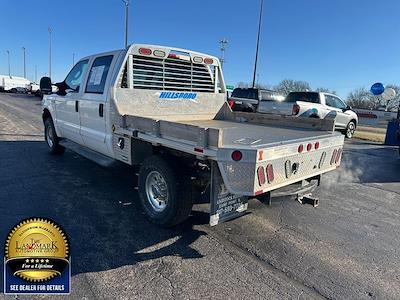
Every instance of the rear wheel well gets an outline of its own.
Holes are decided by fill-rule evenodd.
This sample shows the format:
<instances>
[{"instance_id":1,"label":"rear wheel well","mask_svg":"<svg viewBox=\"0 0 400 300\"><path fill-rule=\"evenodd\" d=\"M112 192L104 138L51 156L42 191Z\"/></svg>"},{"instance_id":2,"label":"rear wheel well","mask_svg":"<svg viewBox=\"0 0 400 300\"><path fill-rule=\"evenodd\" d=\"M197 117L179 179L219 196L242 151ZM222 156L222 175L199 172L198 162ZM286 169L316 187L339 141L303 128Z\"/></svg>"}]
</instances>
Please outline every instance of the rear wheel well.
<instances>
[{"instance_id":1,"label":"rear wheel well","mask_svg":"<svg viewBox=\"0 0 400 300\"><path fill-rule=\"evenodd\" d=\"M357 128L357 121L354 119L352 119L348 122L354 122L354 123Z\"/></svg>"},{"instance_id":2,"label":"rear wheel well","mask_svg":"<svg viewBox=\"0 0 400 300\"><path fill-rule=\"evenodd\" d=\"M42 119L44 123L47 118L51 118L52 119L50 111L48 109L44 109L42 115Z\"/></svg>"}]
</instances>

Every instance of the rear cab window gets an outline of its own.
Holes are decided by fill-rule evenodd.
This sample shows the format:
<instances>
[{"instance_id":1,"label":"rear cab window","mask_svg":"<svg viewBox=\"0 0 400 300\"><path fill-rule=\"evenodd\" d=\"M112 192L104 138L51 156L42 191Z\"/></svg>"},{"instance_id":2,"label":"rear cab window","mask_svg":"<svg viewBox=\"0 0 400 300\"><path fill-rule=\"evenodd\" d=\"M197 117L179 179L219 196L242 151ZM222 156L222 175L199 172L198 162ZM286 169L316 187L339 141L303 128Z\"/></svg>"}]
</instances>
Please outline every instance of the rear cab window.
<instances>
[{"instance_id":1,"label":"rear cab window","mask_svg":"<svg viewBox=\"0 0 400 300\"><path fill-rule=\"evenodd\" d=\"M91 67L87 83L85 93L93 93L102 94L104 91L106 81L109 70L113 57L113 55L106 55L108 56L97 57L94 61Z\"/></svg>"},{"instance_id":2,"label":"rear cab window","mask_svg":"<svg viewBox=\"0 0 400 300\"><path fill-rule=\"evenodd\" d=\"M275 91L269 90L261 90L261 101L280 101L284 100L284 96Z\"/></svg>"},{"instance_id":3,"label":"rear cab window","mask_svg":"<svg viewBox=\"0 0 400 300\"><path fill-rule=\"evenodd\" d=\"M288 94L285 100L287 102L294 102L299 101L313 103L320 103L319 94L320 93L314 92L292 92Z\"/></svg>"},{"instance_id":4,"label":"rear cab window","mask_svg":"<svg viewBox=\"0 0 400 300\"><path fill-rule=\"evenodd\" d=\"M258 91L257 89L245 88L236 88L232 93L231 97L241 98L254 99L258 99Z\"/></svg>"}]
</instances>

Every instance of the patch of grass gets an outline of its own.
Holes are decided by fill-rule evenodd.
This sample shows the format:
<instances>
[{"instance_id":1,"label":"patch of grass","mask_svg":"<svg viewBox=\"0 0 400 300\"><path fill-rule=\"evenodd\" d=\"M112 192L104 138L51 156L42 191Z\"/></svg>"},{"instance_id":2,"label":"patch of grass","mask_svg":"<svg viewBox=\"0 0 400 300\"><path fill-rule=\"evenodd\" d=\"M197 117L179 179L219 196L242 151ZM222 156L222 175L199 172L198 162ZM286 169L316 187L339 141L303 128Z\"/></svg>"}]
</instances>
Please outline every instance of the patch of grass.
<instances>
[{"instance_id":1,"label":"patch of grass","mask_svg":"<svg viewBox=\"0 0 400 300\"><path fill-rule=\"evenodd\" d=\"M381 128L370 128L373 130L367 130L369 129L368 127L366 131L363 126L363 128L358 127L354 135L354 138L358 138L360 139L372 141L377 142L384 143L385 140L386 130L382 131Z\"/></svg>"}]
</instances>

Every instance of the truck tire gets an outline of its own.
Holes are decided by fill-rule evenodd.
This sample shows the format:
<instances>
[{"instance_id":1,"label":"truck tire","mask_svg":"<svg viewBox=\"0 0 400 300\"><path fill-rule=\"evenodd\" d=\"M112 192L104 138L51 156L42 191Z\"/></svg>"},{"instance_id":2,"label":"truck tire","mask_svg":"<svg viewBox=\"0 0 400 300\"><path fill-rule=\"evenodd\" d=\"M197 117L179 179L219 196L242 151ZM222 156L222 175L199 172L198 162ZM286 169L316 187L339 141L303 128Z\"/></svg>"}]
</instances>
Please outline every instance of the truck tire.
<instances>
[{"instance_id":1,"label":"truck tire","mask_svg":"<svg viewBox=\"0 0 400 300\"><path fill-rule=\"evenodd\" d=\"M149 221L161 227L171 227L184 221L189 215L191 211L193 203L191 192L191 186L187 176L176 171L165 160L158 156L151 156L144 161L140 168L138 182L139 188L138 188L141 205Z\"/></svg>"},{"instance_id":2,"label":"truck tire","mask_svg":"<svg viewBox=\"0 0 400 300\"><path fill-rule=\"evenodd\" d=\"M351 139L353 137L356 127L356 125L354 121L350 121L347 126L344 132L344 133L346 137L346 138Z\"/></svg>"},{"instance_id":3,"label":"truck tire","mask_svg":"<svg viewBox=\"0 0 400 300\"><path fill-rule=\"evenodd\" d=\"M17 93L17 89L13 88L9 91L12 93Z\"/></svg>"},{"instance_id":4,"label":"truck tire","mask_svg":"<svg viewBox=\"0 0 400 300\"><path fill-rule=\"evenodd\" d=\"M65 149L64 147L59 144L59 138L56 133L53 122L51 118L47 118L44 123L44 128L45 140L49 148L51 154L60 154L64 153Z\"/></svg>"}]
</instances>

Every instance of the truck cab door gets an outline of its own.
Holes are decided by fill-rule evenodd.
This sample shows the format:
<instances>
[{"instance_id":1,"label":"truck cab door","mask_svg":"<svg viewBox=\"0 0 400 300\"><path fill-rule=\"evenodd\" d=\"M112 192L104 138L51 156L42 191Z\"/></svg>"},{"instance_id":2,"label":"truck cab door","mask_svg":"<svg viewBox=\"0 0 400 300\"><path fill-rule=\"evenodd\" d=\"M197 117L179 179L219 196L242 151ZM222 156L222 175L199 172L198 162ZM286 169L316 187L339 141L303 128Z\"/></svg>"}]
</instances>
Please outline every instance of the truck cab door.
<instances>
[{"instance_id":1,"label":"truck cab door","mask_svg":"<svg viewBox=\"0 0 400 300\"><path fill-rule=\"evenodd\" d=\"M61 136L79 144L83 143L80 133L79 99L82 90L81 83L86 71L89 60L82 60L75 65L62 84L66 87L64 91L59 90L59 93L51 95L51 100L54 104L56 113L55 124Z\"/></svg>"},{"instance_id":2,"label":"truck cab door","mask_svg":"<svg viewBox=\"0 0 400 300\"><path fill-rule=\"evenodd\" d=\"M108 116L107 96L109 93L110 85L111 69L114 55L102 55L94 58L89 71L86 84L80 101L80 111L79 111L81 123L81 135L85 146L104 155L110 155L111 147L108 146L111 142L110 134L107 134L107 130L106 125L109 120L107 120Z\"/></svg>"},{"instance_id":3,"label":"truck cab door","mask_svg":"<svg viewBox=\"0 0 400 300\"><path fill-rule=\"evenodd\" d=\"M343 110L346 106L339 98L331 95L325 95L325 100L326 104L330 110L336 111L337 115L335 119L335 127L341 129L346 128L348 122L348 118L349 118L345 112Z\"/></svg>"}]
</instances>

